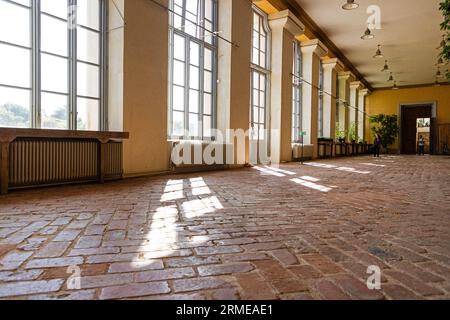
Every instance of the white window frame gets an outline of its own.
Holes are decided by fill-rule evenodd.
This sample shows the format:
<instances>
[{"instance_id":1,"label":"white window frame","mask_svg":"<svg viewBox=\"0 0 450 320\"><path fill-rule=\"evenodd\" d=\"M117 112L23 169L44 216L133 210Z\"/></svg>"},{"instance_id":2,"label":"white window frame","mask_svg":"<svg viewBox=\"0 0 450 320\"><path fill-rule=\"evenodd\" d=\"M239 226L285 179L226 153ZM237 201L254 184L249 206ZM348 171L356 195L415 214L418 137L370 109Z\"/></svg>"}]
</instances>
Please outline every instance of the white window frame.
<instances>
[{"instance_id":1,"label":"white window frame","mask_svg":"<svg viewBox=\"0 0 450 320\"><path fill-rule=\"evenodd\" d=\"M302 121L302 61L301 44L297 41L293 41L293 79L292 83L293 101L292 126L292 143L302 143L302 138L301 133L303 128Z\"/></svg>"},{"instance_id":2,"label":"white window frame","mask_svg":"<svg viewBox=\"0 0 450 320\"><path fill-rule=\"evenodd\" d=\"M270 145L270 137L266 134L269 129L270 131L270 88L271 66L271 52L270 48L271 44L271 32L268 20L268 15L257 7L253 5L253 17L251 59L251 90L250 123L250 128L251 132L250 137L253 140L267 140ZM257 85L255 82L255 78L257 75L260 80L262 76L264 80L264 85L261 86L261 80ZM258 30L254 30L255 21L255 17L259 18ZM257 63L254 59L254 53L256 49L258 52L258 56ZM257 33L258 37L258 43L255 47L254 37ZM264 48L261 48L261 38L265 37ZM264 121L261 121L261 109L264 109ZM255 90L258 91L258 102L255 101ZM258 117L257 122L254 111L258 107ZM264 103L261 105L261 92L264 97ZM265 54L265 59L261 60L261 54ZM255 130L255 126L258 126L259 130Z\"/></svg>"},{"instance_id":3,"label":"white window frame","mask_svg":"<svg viewBox=\"0 0 450 320\"><path fill-rule=\"evenodd\" d=\"M69 19L70 8L75 8L77 4L77 0L67 0L68 12L68 18L64 19L45 12L41 12L40 0L30 0L30 7L10 0L0 0L9 4L25 8L30 9L30 29L31 47L25 47L12 43L0 41L1 44L30 50L31 54L30 72L31 82L31 88L27 88L0 83L0 87L15 89L19 89L31 91L30 109L30 128L40 129L42 127L41 114L41 97L43 93L63 95L67 95L68 99L67 122L67 126L68 130L77 130L77 98L83 98L99 101L99 120L98 127L99 131L107 131L107 110L106 105L107 89L106 76L107 64L107 15L108 5L106 0L99 0L99 31L86 26L78 25L74 28L69 28L70 23L76 23L76 18ZM64 57L57 54L41 51L41 14L67 23L68 29L68 56ZM64 94L56 92L41 90L42 74L46 71L41 69L41 54L64 58L68 60L68 93ZM81 96L77 94L77 63L79 62L95 66L100 68L99 81L99 97ZM77 28L81 28L95 32L99 34L99 64L78 60L77 55Z\"/></svg>"},{"instance_id":4,"label":"white window frame","mask_svg":"<svg viewBox=\"0 0 450 320\"><path fill-rule=\"evenodd\" d=\"M214 140L214 136L205 129L204 119L210 117L209 129L215 129L217 125L216 115L217 103L217 80L218 50L218 40L216 36L218 25L218 5L217 0L212 0L213 21L210 21L205 18L205 0L198 0L200 11L196 22L187 18L186 1L196 1L194 0L177 0L183 4L181 12L178 11L180 7L175 8L175 0L170 0L170 9L175 12L182 15L182 18L173 12L170 14L169 35L170 40L169 47L169 95L168 140L200 140L205 141ZM184 49L184 71L185 73L184 86L175 84L173 77L174 62L177 61L174 54L174 36L183 37L185 46ZM199 63L199 79L198 90L190 88L190 68L191 64L190 53L190 42L198 43L200 52ZM174 110L173 101L173 87L183 88L184 94L184 111ZM184 112L184 132L182 135L174 133L174 112ZM190 90L198 91L198 112L192 112L189 110ZM189 125L189 115L198 115L198 135L191 135ZM205 49L212 52L211 70L206 70L204 61L205 55L204 56ZM211 71L212 75L211 92L205 91L205 72ZM211 94L211 114L205 113L204 102L204 94ZM194 36L186 32L185 28L192 25L196 28L199 35ZM174 18L181 18L181 29L174 26ZM208 30L206 22L211 24L213 30ZM210 43L205 40L207 36L211 39Z\"/></svg>"}]
</instances>

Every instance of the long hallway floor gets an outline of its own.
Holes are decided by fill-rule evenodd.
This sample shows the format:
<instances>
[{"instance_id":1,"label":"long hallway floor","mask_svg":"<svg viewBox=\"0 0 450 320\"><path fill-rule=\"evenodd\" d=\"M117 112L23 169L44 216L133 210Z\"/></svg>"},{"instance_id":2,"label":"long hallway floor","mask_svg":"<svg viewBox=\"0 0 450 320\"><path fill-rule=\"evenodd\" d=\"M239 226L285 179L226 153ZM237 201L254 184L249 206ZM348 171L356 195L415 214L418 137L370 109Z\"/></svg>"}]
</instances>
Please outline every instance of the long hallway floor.
<instances>
[{"instance_id":1,"label":"long hallway floor","mask_svg":"<svg viewBox=\"0 0 450 320\"><path fill-rule=\"evenodd\" d=\"M288 164L275 168L260 167L237 170L127 180L99 185L83 185L15 192L0 198L0 298L43 299L363 299L450 299L450 157L385 156L379 159L364 157L314 161L306 165ZM368 266L378 266L382 272L381 290L368 290L366 283Z\"/></svg>"}]
</instances>

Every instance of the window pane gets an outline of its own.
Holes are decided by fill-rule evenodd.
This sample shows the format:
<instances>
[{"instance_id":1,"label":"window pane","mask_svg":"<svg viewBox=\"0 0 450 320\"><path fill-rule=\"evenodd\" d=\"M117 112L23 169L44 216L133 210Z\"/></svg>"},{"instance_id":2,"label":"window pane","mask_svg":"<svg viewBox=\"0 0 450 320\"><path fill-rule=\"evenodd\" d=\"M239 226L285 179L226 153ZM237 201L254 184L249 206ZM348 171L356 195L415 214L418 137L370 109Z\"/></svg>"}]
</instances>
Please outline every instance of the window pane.
<instances>
[{"instance_id":1,"label":"window pane","mask_svg":"<svg viewBox=\"0 0 450 320\"><path fill-rule=\"evenodd\" d=\"M30 26L31 16L30 9L25 8L9 3L0 0L0 40L3 41L29 47L31 43L30 38Z\"/></svg>"},{"instance_id":2,"label":"window pane","mask_svg":"<svg viewBox=\"0 0 450 320\"><path fill-rule=\"evenodd\" d=\"M173 83L182 86L184 86L185 82L185 63L180 62L178 61L174 61L173 64Z\"/></svg>"},{"instance_id":3,"label":"window pane","mask_svg":"<svg viewBox=\"0 0 450 320\"><path fill-rule=\"evenodd\" d=\"M45 15L41 15L41 50L47 52L64 56L68 56L68 34L67 23L51 17Z\"/></svg>"},{"instance_id":4,"label":"window pane","mask_svg":"<svg viewBox=\"0 0 450 320\"><path fill-rule=\"evenodd\" d=\"M211 120L212 122L212 117L208 116L204 116L203 119L203 136L206 137L211 137L211 133L212 125Z\"/></svg>"},{"instance_id":5,"label":"window pane","mask_svg":"<svg viewBox=\"0 0 450 320\"><path fill-rule=\"evenodd\" d=\"M190 44L190 64L195 66L199 66L200 62L200 51L198 43L192 42Z\"/></svg>"},{"instance_id":6,"label":"window pane","mask_svg":"<svg viewBox=\"0 0 450 320\"><path fill-rule=\"evenodd\" d=\"M258 123L259 121L259 108L257 107L253 107L253 121L254 123Z\"/></svg>"},{"instance_id":7,"label":"window pane","mask_svg":"<svg viewBox=\"0 0 450 320\"><path fill-rule=\"evenodd\" d=\"M84 26L89 27L96 30L100 29L99 19L100 11L100 5L99 0L77 0L77 23Z\"/></svg>"},{"instance_id":8,"label":"window pane","mask_svg":"<svg viewBox=\"0 0 450 320\"><path fill-rule=\"evenodd\" d=\"M253 72L253 88L258 89L259 89L259 74L257 72Z\"/></svg>"},{"instance_id":9,"label":"window pane","mask_svg":"<svg viewBox=\"0 0 450 320\"><path fill-rule=\"evenodd\" d=\"M265 52L264 54L261 50L260 52L260 56L259 65L264 68L266 67L266 57Z\"/></svg>"},{"instance_id":10,"label":"window pane","mask_svg":"<svg viewBox=\"0 0 450 320\"><path fill-rule=\"evenodd\" d=\"M195 90L190 90L189 93L189 111L192 112L198 113L199 111L199 92Z\"/></svg>"},{"instance_id":11,"label":"window pane","mask_svg":"<svg viewBox=\"0 0 450 320\"><path fill-rule=\"evenodd\" d=\"M30 90L25 90L8 88L0 86L0 127L7 127L26 128L31 126L30 100L31 94Z\"/></svg>"},{"instance_id":12,"label":"window pane","mask_svg":"<svg viewBox=\"0 0 450 320\"><path fill-rule=\"evenodd\" d=\"M260 75L260 90L265 90L266 88L266 79L265 75L261 74Z\"/></svg>"},{"instance_id":13,"label":"window pane","mask_svg":"<svg viewBox=\"0 0 450 320\"><path fill-rule=\"evenodd\" d=\"M259 64L259 50L255 48L253 48L252 51L252 63L257 64Z\"/></svg>"},{"instance_id":14,"label":"window pane","mask_svg":"<svg viewBox=\"0 0 450 320\"><path fill-rule=\"evenodd\" d=\"M211 21L213 20L213 7L212 0L205 0L205 18Z\"/></svg>"},{"instance_id":15,"label":"window pane","mask_svg":"<svg viewBox=\"0 0 450 320\"><path fill-rule=\"evenodd\" d=\"M198 137L200 136L199 131L199 123L198 114L189 114L189 136L192 137Z\"/></svg>"},{"instance_id":16,"label":"window pane","mask_svg":"<svg viewBox=\"0 0 450 320\"><path fill-rule=\"evenodd\" d=\"M41 11L50 14L67 20L68 10L68 1L66 0L41 0Z\"/></svg>"},{"instance_id":17,"label":"window pane","mask_svg":"<svg viewBox=\"0 0 450 320\"><path fill-rule=\"evenodd\" d=\"M204 74L204 88L205 92L212 92L212 73L208 71L205 71Z\"/></svg>"},{"instance_id":18,"label":"window pane","mask_svg":"<svg viewBox=\"0 0 450 320\"><path fill-rule=\"evenodd\" d=\"M42 90L64 93L68 93L68 60L66 59L53 56L46 54L41 54L41 61L42 67L41 72Z\"/></svg>"},{"instance_id":19,"label":"window pane","mask_svg":"<svg viewBox=\"0 0 450 320\"><path fill-rule=\"evenodd\" d=\"M172 129L173 135L178 136L184 136L184 113L182 112L173 112L173 120Z\"/></svg>"},{"instance_id":20,"label":"window pane","mask_svg":"<svg viewBox=\"0 0 450 320\"><path fill-rule=\"evenodd\" d=\"M253 15L253 29L258 32L259 30L259 15L255 13Z\"/></svg>"},{"instance_id":21,"label":"window pane","mask_svg":"<svg viewBox=\"0 0 450 320\"><path fill-rule=\"evenodd\" d=\"M96 66L89 65L78 61L77 66L77 96L84 96L96 98L100 98L100 68Z\"/></svg>"},{"instance_id":22,"label":"window pane","mask_svg":"<svg viewBox=\"0 0 450 320\"><path fill-rule=\"evenodd\" d=\"M254 89L253 92L253 102L252 100L253 105L259 105L259 90Z\"/></svg>"},{"instance_id":23,"label":"window pane","mask_svg":"<svg viewBox=\"0 0 450 320\"><path fill-rule=\"evenodd\" d=\"M42 123L41 127L48 129L68 129L68 99L67 95L60 95L54 94L42 93L41 98L41 119Z\"/></svg>"},{"instance_id":24,"label":"window pane","mask_svg":"<svg viewBox=\"0 0 450 320\"><path fill-rule=\"evenodd\" d=\"M77 129L80 130L99 131L99 101L91 99L77 98Z\"/></svg>"},{"instance_id":25,"label":"window pane","mask_svg":"<svg viewBox=\"0 0 450 320\"><path fill-rule=\"evenodd\" d=\"M192 36L197 37L198 35L198 27L195 25L198 25L198 21L197 16L189 13L186 13L185 28L185 32L191 35ZM192 1L188 1L188 3L190 2Z\"/></svg>"},{"instance_id":26,"label":"window pane","mask_svg":"<svg viewBox=\"0 0 450 320\"><path fill-rule=\"evenodd\" d=\"M204 35L204 39L207 43L212 44L213 40L215 35L213 34L214 30L212 23L206 20L204 26L206 30L204 31L205 37Z\"/></svg>"},{"instance_id":27,"label":"window pane","mask_svg":"<svg viewBox=\"0 0 450 320\"><path fill-rule=\"evenodd\" d=\"M212 51L208 49L205 49L204 60L204 68L207 70L212 71Z\"/></svg>"},{"instance_id":28,"label":"window pane","mask_svg":"<svg viewBox=\"0 0 450 320\"><path fill-rule=\"evenodd\" d=\"M30 50L26 49L18 48L10 45L0 44L0 84L3 84L28 88L32 87L31 86L31 54Z\"/></svg>"},{"instance_id":29,"label":"window pane","mask_svg":"<svg viewBox=\"0 0 450 320\"><path fill-rule=\"evenodd\" d=\"M190 88L199 90L199 69L200 68L191 66L190 69Z\"/></svg>"},{"instance_id":30,"label":"window pane","mask_svg":"<svg viewBox=\"0 0 450 320\"><path fill-rule=\"evenodd\" d=\"M182 25L182 18L181 16L183 11L181 6L174 5L174 10L176 14L172 14L173 24L173 26L177 29L181 29Z\"/></svg>"},{"instance_id":31,"label":"window pane","mask_svg":"<svg viewBox=\"0 0 450 320\"><path fill-rule=\"evenodd\" d=\"M210 94L205 93L204 96L204 114L211 115L212 113L212 95Z\"/></svg>"},{"instance_id":32,"label":"window pane","mask_svg":"<svg viewBox=\"0 0 450 320\"><path fill-rule=\"evenodd\" d=\"M173 87L172 97L172 101L173 109L175 110L184 111L184 87L174 86Z\"/></svg>"},{"instance_id":33,"label":"window pane","mask_svg":"<svg viewBox=\"0 0 450 320\"><path fill-rule=\"evenodd\" d=\"M200 7L199 6L198 0L187 0L186 3L186 10L194 14L198 14L197 13Z\"/></svg>"},{"instance_id":34,"label":"window pane","mask_svg":"<svg viewBox=\"0 0 450 320\"><path fill-rule=\"evenodd\" d=\"M100 64L100 37L99 33L84 29L79 27L77 30L77 59L79 60L88 62L96 64Z\"/></svg>"},{"instance_id":35,"label":"window pane","mask_svg":"<svg viewBox=\"0 0 450 320\"><path fill-rule=\"evenodd\" d=\"M185 61L185 40L183 37L176 35L174 35L174 49L173 47L174 53L174 58L183 61Z\"/></svg>"},{"instance_id":36,"label":"window pane","mask_svg":"<svg viewBox=\"0 0 450 320\"><path fill-rule=\"evenodd\" d=\"M260 95L259 105L262 107L266 106L265 105L265 93L264 91L260 91L260 92L259 96Z\"/></svg>"},{"instance_id":37,"label":"window pane","mask_svg":"<svg viewBox=\"0 0 450 320\"><path fill-rule=\"evenodd\" d=\"M262 36L260 38L260 43L259 48L262 52L266 52L266 37Z\"/></svg>"}]
</instances>

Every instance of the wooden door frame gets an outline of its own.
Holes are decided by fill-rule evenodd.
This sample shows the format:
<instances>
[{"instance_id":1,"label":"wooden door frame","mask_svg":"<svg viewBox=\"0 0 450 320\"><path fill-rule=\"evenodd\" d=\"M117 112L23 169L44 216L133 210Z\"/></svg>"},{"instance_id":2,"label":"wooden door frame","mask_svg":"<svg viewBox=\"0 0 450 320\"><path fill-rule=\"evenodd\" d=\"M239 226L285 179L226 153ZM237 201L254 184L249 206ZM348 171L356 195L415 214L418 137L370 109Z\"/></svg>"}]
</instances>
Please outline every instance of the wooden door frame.
<instances>
[{"instance_id":1,"label":"wooden door frame","mask_svg":"<svg viewBox=\"0 0 450 320\"><path fill-rule=\"evenodd\" d=\"M399 138L399 144L398 153L401 154L402 150L402 113L404 108L414 107L429 106L431 107L431 119L432 125L431 123L430 133L433 138L433 149L430 148L430 154L436 154L438 141L437 140L437 131L438 127L437 122L437 111L438 105L437 101L420 101L418 102L400 102L398 109L398 123L400 130L398 140Z\"/></svg>"}]
</instances>

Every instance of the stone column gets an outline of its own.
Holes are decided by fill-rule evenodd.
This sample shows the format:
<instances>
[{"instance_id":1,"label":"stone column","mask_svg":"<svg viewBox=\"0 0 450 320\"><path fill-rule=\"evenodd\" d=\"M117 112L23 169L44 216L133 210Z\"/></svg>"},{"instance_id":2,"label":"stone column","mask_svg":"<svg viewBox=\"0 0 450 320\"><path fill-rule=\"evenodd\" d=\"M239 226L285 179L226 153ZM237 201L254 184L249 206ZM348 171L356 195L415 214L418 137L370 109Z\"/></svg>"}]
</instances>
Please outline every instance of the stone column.
<instances>
[{"instance_id":1,"label":"stone column","mask_svg":"<svg viewBox=\"0 0 450 320\"><path fill-rule=\"evenodd\" d=\"M349 127L350 129L353 124L355 127L355 132L357 135L358 131L358 114L359 94L359 90L362 89L362 85L360 81L355 81L350 83L350 98L349 119ZM352 139L350 136L349 137L350 143Z\"/></svg>"},{"instance_id":2,"label":"stone column","mask_svg":"<svg viewBox=\"0 0 450 320\"><path fill-rule=\"evenodd\" d=\"M270 113L270 141L271 159L272 163L278 163L292 160L292 136L291 132L292 128L292 81L293 59L293 42L296 36L303 34L304 30L303 24L288 10L286 10L269 15L269 23L271 30L271 88Z\"/></svg>"},{"instance_id":3,"label":"stone column","mask_svg":"<svg viewBox=\"0 0 450 320\"><path fill-rule=\"evenodd\" d=\"M312 157L317 157L318 120L318 103L319 95L318 91L319 85L319 78L320 58L325 56L327 53L327 48L317 39L315 39L301 43L303 80L302 90L302 120L303 130L307 133L303 138L303 144L308 145L312 147Z\"/></svg>"},{"instance_id":4,"label":"stone column","mask_svg":"<svg viewBox=\"0 0 450 320\"><path fill-rule=\"evenodd\" d=\"M239 139L235 139L227 129L239 130L242 136L249 129L250 105L250 96L251 92L250 83L251 44L253 17L252 3L248 1L218 1L219 8L219 12L226 13L221 16L219 20L219 30L223 31L220 35L227 39L230 39L240 47L237 47L223 41L219 40L218 52L218 75L217 126L232 149L227 151L227 163L232 163L238 165L242 165L249 162L249 143L248 136L245 138L244 143L238 143Z\"/></svg>"},{"instance_id":5,"label":"stone column","mask_svg":"<svg viewBox=\"0 0 450 320\"><path fill-rule=\"evenodd\" d=\"M336 116L336 112L337 104L336 106L337 85L337 73L343 70L344 66L336 57L335 58L322 61L324 80L324 90L325 92L323 96L323 135L326 137L335 138Z\"/></svg>"},{"instance_id":6,"label":"stone column","mask_svg":"<svg viewBox=\"0 0 450 320\"><path fill-rule=\"evenodd\" d=\"M366 115L365 112L365 103L366 97L369 93L369 89L363 89L359 91L359 104L358 121L358 135L361 139L365 140L365 127L368 120Z\"/></svg>"},{"instance_id":7,"label":"stone column","mask_svg":"<svg viewBox=\"0 0 450 320\"><path fill-rule=\"evenodd\" d=\"M340 126L342 130L345 130L345 132L348 132L349 126L349 109L347 105L350 103L350 82L354 80L354 75L350 72L342 72L338 74L339 98L340 100L338 104L339 112L339 117L338 121Z\"/></svg>"}]
</instances>

